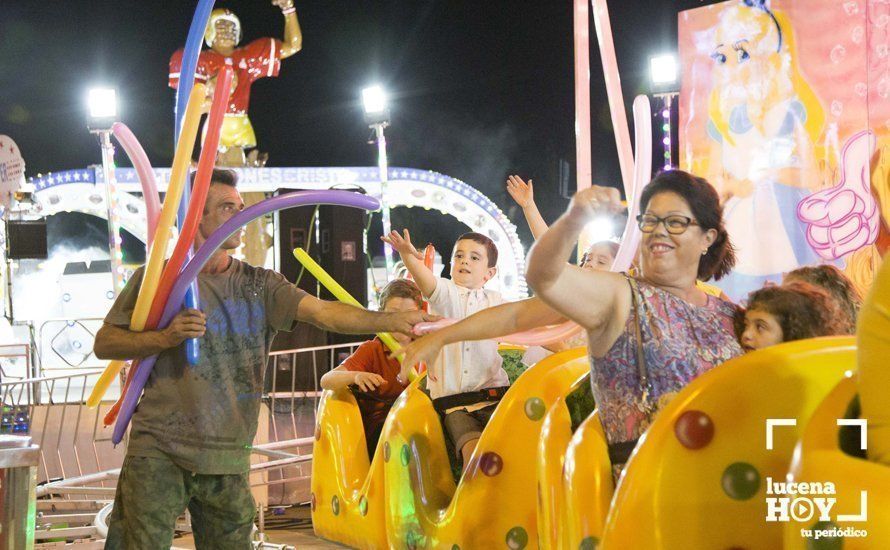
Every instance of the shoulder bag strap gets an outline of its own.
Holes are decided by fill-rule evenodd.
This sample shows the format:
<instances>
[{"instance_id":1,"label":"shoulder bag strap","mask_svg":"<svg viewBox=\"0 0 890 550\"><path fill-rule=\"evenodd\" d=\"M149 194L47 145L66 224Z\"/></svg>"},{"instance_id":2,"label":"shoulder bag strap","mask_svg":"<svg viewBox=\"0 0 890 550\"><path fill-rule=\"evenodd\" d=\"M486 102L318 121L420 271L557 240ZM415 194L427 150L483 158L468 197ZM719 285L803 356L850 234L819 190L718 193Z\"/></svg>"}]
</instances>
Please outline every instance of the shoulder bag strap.
<instances>
[{"instance_id":1,"label":"shoulder bag strap","mask_svg":"<svg viewBox=\"0 0 890 550\"><path fill-rule=\"evenodd\" d=\"M625 274L631 289L634 320L634 327L636 340L635 345L639 378L642 392L642 409L648 416L652 411L652 406L650 401L651 391L651 382L649 378L643 347L642 328L641 330L642 319L641 315L642 301L637 283L635 279Z\"/></svg>"}]
</instances>

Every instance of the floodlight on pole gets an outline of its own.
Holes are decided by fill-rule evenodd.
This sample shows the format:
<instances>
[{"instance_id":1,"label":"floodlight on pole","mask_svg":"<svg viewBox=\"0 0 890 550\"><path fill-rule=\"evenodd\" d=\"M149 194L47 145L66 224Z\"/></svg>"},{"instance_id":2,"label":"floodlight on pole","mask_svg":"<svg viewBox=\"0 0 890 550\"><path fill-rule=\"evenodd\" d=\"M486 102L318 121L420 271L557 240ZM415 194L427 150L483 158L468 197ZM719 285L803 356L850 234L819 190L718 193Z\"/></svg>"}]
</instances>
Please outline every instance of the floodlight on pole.
<instances>
[{"instance_id":1,"label":"floodlight on pole","mask_svg":"<svg viewBox=\"0 0 890 550\"><path fill-rule=\"evenodd\" d=\"M122 259L120 224L119 218L115 175L114 148L110 138L112 125L119 119L116 89L107 87L94 87L89 89L87 96L88 117L88 129L99 137L102 156L102 171L106 194L105 198L107 217L110 260L113 288L115 296L121 291L125 283L124 270Z\"/></svg>"},{"instance_id":2,"label":"floodlight on pole","mask_svg":"<svg viewBox=\"0 0 890 550\"><path fill-rule=\"evenodd\" d=\"M665 171L673 169L672 146L673 140L671 124L671 115L674 97L678 95L679 85L679 68L675 54L668 53L651 56L649 61L650 71L650 81L653 93L656 97L661 98L663 103L662 114L662 121L664 160L663 168Z\"/></svg>"},{"instance_id":3,"label":"floodlight on pole","mask_svg":"<svg viewBox=\"0 0 890 550\"><path fill-rule=\"evenodd\" d=\"M386 91L379 85L373 85L362 89L362 99L364 111L365 121L372 127L378 124L388 125L389 121L389 112Z\"/></svg>"},{"instance_id":4,"label":"floodlight on pole","mask_svg":"<svg viewBox=\"0 0 890 550\"><path fill-rule=\"evenodd\" d=\"M116 91L114 88L102 87L93 87L88 90L87 98L88 114L88 126L90 130L106 130L110 129L112 124L118 120L118 108Z\"/></svg>"},{"instance_id":5,"label":"floodlight on pole","mask_svg":"<svg viewBox=\"0 0 890 550\"><path fill-rule=\"evenodd\" d=\"M391 232L390 210L385 201L386 191L388 180L388 160L384 130L389 124L389 111L387 103L387 94L379 84L366 87L362 91L362 99L364 110L364 120L375 133L378 155L378 166L380 182L380 193L378 197L381 202L381 211L383 234L387 235ZM388 281L392 277L394 264L393 257L393 251L389 243L384 243L384 256Z\"/></svg>"},{"instance_id":6,"label":"floodlight on pole","mask_svg":"<svg viewBox=\"0 0 890 550\"><path fill-rule=\"evenodd\" d=\"M678 70L676 58L673 54L661 54L650 58L650 78L651 82L654 87L669 87L677 82L677 76Z\"/></svg>"},{"instance_id":7,"label":"floodlight on pole","mask_svg":"<svg viewBox=\"0 0 890 550\"><path fill-rule=\"evenodd\" d=\"M385 111L387 103L387 97L382 87L378 85L367 87L362 90L362 96L364 108L366 114L376 114Z\"/></svg>"}]
</instances>

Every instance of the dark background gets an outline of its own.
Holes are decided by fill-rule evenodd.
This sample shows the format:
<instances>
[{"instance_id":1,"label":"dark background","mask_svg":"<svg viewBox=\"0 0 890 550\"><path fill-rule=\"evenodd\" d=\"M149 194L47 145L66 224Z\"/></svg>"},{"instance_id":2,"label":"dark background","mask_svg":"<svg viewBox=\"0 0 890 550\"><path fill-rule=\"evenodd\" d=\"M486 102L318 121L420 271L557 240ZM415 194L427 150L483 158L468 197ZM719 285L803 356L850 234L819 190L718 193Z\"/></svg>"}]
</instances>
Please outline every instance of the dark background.
<instances>
[{"instance_id":1,"label":"dark background","mask_svg":"<svg viewBox=\"0 0 890 550\"><path fill-rule=\"evenodd\" d=\"M554 220L568 203L559 189L575 189L572 0L517 1L295 0L304 38L303 51L283 61L279 78L258 80L252 87L250 114L261 150L269 152L272 166L343 166L376 164L375 146L366 144L370 133L362 119L360 89L378 81L389 91L393 123L387 132L390 165L430 169L464 180L489 196L513 219L526 246L532 240L521 213L504 190L505 177L512 172L535 180L539 206L547 222ZM0 18L0 130L17 141L27 164L27 176L100 163L99 147L85 127L85 91L96 82L117 87L123 121L136 133L155 167L171 164L174 91L166 86L169 54L183 46L196 3L188 1L61 1L3 0ZM649 93L648 59L651 54L676 50L677 12L711 3L698 0L611 0L610 11L627 110L636 94ZM591 80L594 183L618 185L619 171L594 27L591 20ZM242 20L242 44L263 36L283 37L283 16L266 0L217 1L216 7L230 7ZM432 212L435 223L416 222L419 212L399 207L393 213L393 227L418 226L417 242L432 241L447 258L454 237L465 229ZM86 234L83 219L73 218L55 230L66 235ZM104 222L92 220L98 226L99 246L105 241ZM119 150L117 163L127 165L126 156Z\"/></svg>"}]
</instances>

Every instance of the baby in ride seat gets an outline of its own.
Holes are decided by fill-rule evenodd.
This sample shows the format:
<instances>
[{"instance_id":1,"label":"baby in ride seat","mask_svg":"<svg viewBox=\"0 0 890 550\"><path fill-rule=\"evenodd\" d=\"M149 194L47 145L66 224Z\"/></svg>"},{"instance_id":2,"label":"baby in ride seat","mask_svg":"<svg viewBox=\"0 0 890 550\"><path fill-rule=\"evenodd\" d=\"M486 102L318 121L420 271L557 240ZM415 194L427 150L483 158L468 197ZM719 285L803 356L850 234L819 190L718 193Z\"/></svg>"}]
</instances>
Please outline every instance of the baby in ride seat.
<instances>
[{"instance_id":1,"label":"baby in ride seat","mask_svg":"<svg viewBox=\"0 0 890 550\"><path fill-rule=\"evenodd\" d=\"M324 375L320 381L321 388L328 390L335 390L353 385L358 389L357 400L361 412L366 439L369 459L372 459L386 418L392 404L406 386L397 379L401 367L397 360L389 356L388 351L379 338L375 338L362 344L341 365ZM381 292L380 299L381 310L387 312L400 312L422 309L422 299L420 291L414 283L406 279L396 279L387 284ZM393 337L402 347L414 339L408 335L393 333Z\"/></svg>"},{"instance_id":2,"label":"baby in ride seat","mask_svg":"<svg viewBox=\"0 0 890 550\"><path fill-rule=\"evenodd\" d=\"M444 417L444 427L466 469L470 457L500 398L509 384L495 340L452 343L444 347L434 365L428 365L428 387L435 407ZM451 280L435 276L423 263L423 257L412 244L408 230L404 230L403 234L394 231L382 238L397 250L430 306L431 312L449 318L462 319L478 311L501 304L503 300L499 293L482 287L495 276L498 252L491 238L478 233L467 233L459 237L454 246L451 261ZM407 380L408 368L403 366L400 376L402 380Z\"/></svg>"}]
</instances>

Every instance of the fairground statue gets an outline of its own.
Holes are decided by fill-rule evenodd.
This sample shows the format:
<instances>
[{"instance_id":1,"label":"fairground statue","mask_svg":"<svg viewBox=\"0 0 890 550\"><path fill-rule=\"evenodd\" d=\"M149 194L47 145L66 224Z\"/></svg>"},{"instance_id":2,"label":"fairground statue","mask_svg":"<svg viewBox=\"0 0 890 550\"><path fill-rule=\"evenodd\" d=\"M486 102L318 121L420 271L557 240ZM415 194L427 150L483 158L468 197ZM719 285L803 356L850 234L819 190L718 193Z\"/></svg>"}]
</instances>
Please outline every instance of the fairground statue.
<instances>
[{"instance_id":1,"label":"fairground statue","mask_svg":"<svg viewBox=\"0 0 890 550\"><path fill-rule=\"evenodd\" d=\"M259 38L238 49L242 34L240 20L229 9L216 9L211 12L204 38L209 48L201 51L196 69L196 81L207 84L208 94L204 107L209 110L218 72L223 65L230 64L234 69L234 81L222 127L217 162L218 166L240 167L244 166L263 167L268 159L268 154L259 152L254 131L248 115L250 88L253 82L263 77L277 77L282 60L299 52L302 47L302 35L293 0L272 0L272 4L280 9L285 21L284 41L273 38ZM272 240L263 217L247 225L241 252L246 261L254 265L264 266ZM169 65L169 87L178 87L183 50L173 53ZM264 199L263 193L243 193L246 207Z\"/></svg>"},{"instance_id":2,"label":"fairground statue","mask_svg":"<svg viewBox=\"0 0 890 550\"><path fill-rule=\"evenodd\" d=\"M250 88L253 82L263 77L276 77L279 72L281 59L289 57L300 51L302 44L302 34L292 0L272 0L272 4L280 8L285 20L284 41L273 38L259 38L238 49L242 34L239 18L228 9L216 9L212 11L204 37L208 48L200 53L196 71L196 81L206 83L208 90L208 107L219 69L227 63L234 67L234 82L221 132L218 164L224 166L262 166L268 155L261 155L255 150L246 155L247 150L255 148L257 144L253 128L248 117ZM169 85L174 88L178 87L183 50L179 49L172 55L169 65Z\"/></svg>"}]
</instances>

